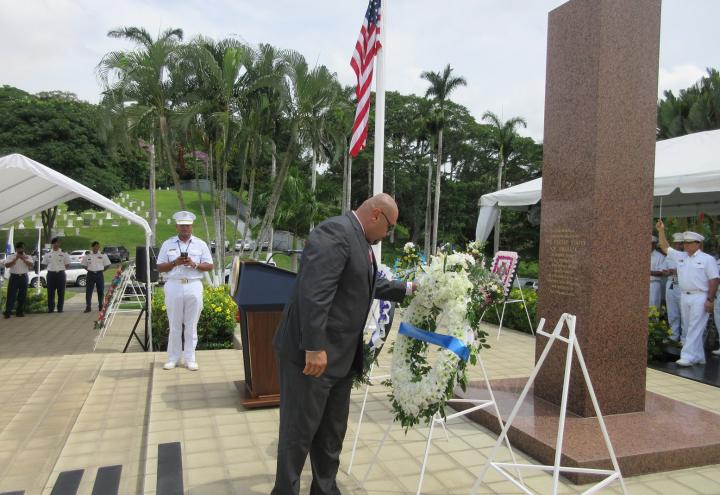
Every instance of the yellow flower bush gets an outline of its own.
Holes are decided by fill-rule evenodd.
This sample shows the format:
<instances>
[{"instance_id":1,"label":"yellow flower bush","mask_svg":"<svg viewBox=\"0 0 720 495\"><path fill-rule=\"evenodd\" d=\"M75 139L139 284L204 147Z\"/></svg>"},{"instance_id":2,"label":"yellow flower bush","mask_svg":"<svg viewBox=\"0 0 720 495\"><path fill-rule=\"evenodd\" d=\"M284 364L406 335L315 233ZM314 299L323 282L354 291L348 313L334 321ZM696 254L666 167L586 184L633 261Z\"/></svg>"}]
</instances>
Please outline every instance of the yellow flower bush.
<instances>
[{"instance_id":1,"label":"yellow flower bush","mask_svg":"<svg viewBox=\"0 0 720 495\"><path fill-rule=\"evenodd\" d=\"M198 350L232 348L233 342L233 335L236 325L235 315L237 311L237 306L229 294L228 286L214 287L205 286L203 293L203 307L198 324ZM158 290L153 294L152 306L153 328L153 344L155 350L166 350L169 325L164 297L164 291Z\"/></svg>"}]
</instances>

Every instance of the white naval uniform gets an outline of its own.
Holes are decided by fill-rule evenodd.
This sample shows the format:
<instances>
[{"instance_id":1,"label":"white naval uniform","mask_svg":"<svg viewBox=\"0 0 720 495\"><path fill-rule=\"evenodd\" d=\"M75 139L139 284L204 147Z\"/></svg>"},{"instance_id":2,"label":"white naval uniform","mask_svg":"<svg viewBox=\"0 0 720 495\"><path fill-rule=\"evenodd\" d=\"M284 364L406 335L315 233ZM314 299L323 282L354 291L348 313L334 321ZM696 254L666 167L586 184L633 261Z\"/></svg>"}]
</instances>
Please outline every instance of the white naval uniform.
<instances>
[{"instance_id":1,"label":"white naval uniform","mask_svg":"<svg viewBox=\"0 0 720 495\"><path fill-rule=\"evenodd\" d=\"M686 252L668 248L668 257L676 261L678 278L681 290L681 312L682 328L688 332L681 353L681 359L690 363L705 363L705 357L703 345L703 336L707 323L709 315L703 308L708 296L708 284L711 279L718 278L718 265L713 257L699 250L691 257Z\"/></svg>"},{"instance_id":2,"label":"white naval uniform","mask_svg":"<svg viewBox=\"0 0 720 495\"><path fill-rule=\"evenodd\" d=\"M168 350L168 362L177 363L183 357L186 363L196 363L195 350L197 342L197 325L203 306L203 272L188 266L175 266L167 274L167 281L164 287L165 299L169 323ZM178 236L174 236L163 243L157 258L157 264L172 262L181 256L181 252L187 252L192 261L197 264L204 263L212 263L211 253L206 243L202 240L192 235L186 244L179 240ZM181 335L184 325L185 346L183 352Z\"/></svg>"},{"instance_id":3,"label":"white naval uniform","mask_svg":"<svg viewBox=\"0 0 720 495\"><path fill-rule=\"evenodd\" d=\"M655 306L658 310L661 308L662 292L662 277L650 275L649 306ZM651 264L650 271L662 271L666 257L656 250L653 250L651 254Z\"/></svg>"},{"instance_id":4,"label":"white naval uniform","mask_svg":"<svg viewBox=\"0 0 720 495\"><path fill-rule=\"evenodd\" d=\"M676 341L680 341L684 343L687 332L682 330L680 306L680 301L681 291L677 275L676 273L668 277L666 284L666 301L668 322L672 332L671 338ZM669 270L677 270L677 263L669 256L665 260L664 269Z\"/></svg>"}]
</instances>

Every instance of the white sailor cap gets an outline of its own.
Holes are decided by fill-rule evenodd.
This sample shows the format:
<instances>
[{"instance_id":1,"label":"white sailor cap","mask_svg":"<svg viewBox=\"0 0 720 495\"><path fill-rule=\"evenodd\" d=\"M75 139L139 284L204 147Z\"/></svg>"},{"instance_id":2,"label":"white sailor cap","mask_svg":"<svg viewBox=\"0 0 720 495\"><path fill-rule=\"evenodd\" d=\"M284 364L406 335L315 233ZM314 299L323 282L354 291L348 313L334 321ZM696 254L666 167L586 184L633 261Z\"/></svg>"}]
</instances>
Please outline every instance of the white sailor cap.
<instances>
[{"instance_id":1,"label":"white sailor cap","mask_svg":"<svg viewBox=\"0 0 720 495\"><path fill-rule=\"evenodd\" d=\"M682 243L684 239L684 234L679 232L673 234L673 242L676 243Z\"/></svg>"},{"instance_id":2,"label":"white sailor cap","mask_svg":"<svg viewBox=\"0 0 720 495\"><path fill-rule=\"evenodd\" d=\"M652 243L657 243L658 241L658 237L654 235L652 235Z\"/></svg>"},{"instance_id":3,"label":"white sailor cap","mask_svg":"<svg viewBox=\"0 0 720 495\"><path fill-rule=\"evenodd\" d=\"M695 232L689 231L687 231L683 233L683 240L686 242L700 242L704 241L704 236L701 235Z\"/></svg>"},{"instance_id":4,"label":"white sailor cap","mask_svg":"<svg viewBox=\"0 0 720 495\"><path fill-rule=\"evenodd\" d=\"M180 211L175 213L172 217L177 225L192 225L196 217L192 212L186 211Z\"/></svg>"}]
</instances>

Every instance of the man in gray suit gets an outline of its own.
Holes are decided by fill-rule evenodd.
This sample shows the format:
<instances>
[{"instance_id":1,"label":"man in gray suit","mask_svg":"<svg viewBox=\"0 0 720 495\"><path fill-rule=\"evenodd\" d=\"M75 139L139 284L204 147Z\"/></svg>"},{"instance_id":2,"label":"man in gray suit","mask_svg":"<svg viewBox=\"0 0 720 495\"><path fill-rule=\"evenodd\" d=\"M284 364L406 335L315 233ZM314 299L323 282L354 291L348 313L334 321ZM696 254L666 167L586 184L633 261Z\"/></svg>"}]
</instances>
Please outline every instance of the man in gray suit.
<instances>
[{"instance_id":1,"label":"man in gray suit","mask_svg":"<svg viewBox=\"0 0 720 495\"><path fill-rule=\"evenodd\" d=\"M273 495L298 494L300 489L300 475L309 452L313 476L310 494L340 494L336 481L341 449L347 426L351 388L354 374L362 372L363 356L363 330L373 298L399 302L414 289L414 285L396 281L388 281L377 277L377 264L370 246L389 235L398 220L398 208L393 198L386 194L379 194L367 200L356 210L323 221L311 232L305 245L293 295L285 310L274 339L280 378L280 422L276 478Z\"/></svg>"}]
</instances>

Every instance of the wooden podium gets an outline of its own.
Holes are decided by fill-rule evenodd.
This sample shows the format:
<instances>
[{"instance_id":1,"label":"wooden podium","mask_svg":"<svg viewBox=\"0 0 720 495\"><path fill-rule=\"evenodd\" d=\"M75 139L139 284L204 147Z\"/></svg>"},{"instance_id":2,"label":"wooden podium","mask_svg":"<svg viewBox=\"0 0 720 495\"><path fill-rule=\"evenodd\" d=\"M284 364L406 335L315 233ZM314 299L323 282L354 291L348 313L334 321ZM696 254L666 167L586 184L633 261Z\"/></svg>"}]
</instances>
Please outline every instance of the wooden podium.
<instances>
[{"instance_id":1,"label":"wooden podium","mask_svg":"<svg viewBox=\"0 0 720 495\"><path fill-rule=\"evenodd\" d=\"M249 408L279 405L279 380L277 366L272 342L284 308L291 296L295 283L296 273L258 262L241 262L236 259L231 276L232 293L240 312L241 337L244 362L245 382L235 382L244 396L243 405Z\"/></svg>"}]
</instances>

